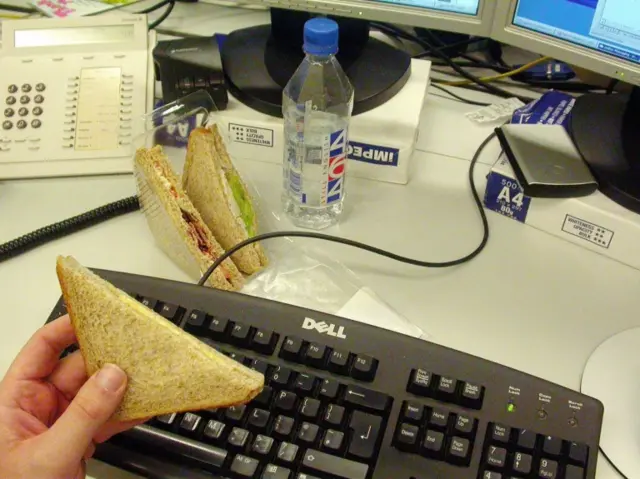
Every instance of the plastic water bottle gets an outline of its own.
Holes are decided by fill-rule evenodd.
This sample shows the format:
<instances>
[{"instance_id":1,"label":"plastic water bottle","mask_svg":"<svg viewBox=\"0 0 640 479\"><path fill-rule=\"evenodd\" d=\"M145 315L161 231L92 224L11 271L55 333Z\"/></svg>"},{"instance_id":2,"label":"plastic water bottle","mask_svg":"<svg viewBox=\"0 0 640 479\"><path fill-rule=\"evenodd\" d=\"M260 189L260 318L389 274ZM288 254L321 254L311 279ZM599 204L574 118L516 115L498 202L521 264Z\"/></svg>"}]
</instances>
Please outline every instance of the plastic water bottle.
<instances>
[{"instance_id":1,"label":"plastic water bottle","mask_svg":"<svg viewBox=\"0 0 640 479\"><path fill-rule=\"evenodd\" d=\"M349 126L353 107L353 88L335 56L338 50L338 24L333 20L318 17L307 21L304 28L304 46L305 58L285 88L283 94L284 139L283 182L283 209L295 225L312 229L322 229L337 223L343 211L346 188L345 178L347 162Z\"/></svg>"}]
</instances>

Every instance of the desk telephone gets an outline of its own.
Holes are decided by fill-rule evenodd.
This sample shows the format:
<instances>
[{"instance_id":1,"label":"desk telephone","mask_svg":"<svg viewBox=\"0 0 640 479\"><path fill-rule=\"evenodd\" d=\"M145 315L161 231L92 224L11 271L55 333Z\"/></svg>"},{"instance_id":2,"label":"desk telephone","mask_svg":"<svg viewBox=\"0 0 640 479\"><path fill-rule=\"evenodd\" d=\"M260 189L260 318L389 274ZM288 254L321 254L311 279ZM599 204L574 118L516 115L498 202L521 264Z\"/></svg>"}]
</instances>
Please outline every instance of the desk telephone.
<instances>
[{"instance_id":1,"label":"desk telephone","mask_svg":"<svg viewBox=\"0 0 640 479\"><path fill-rule=\"evenodd\" d=\"M132 141L145 132L143 116L152 110L155 86L152 54L156 34L147 31L146 15L122 16L89 17L66 19L29 19L3 22L0 56L0 99L3 103L0 134L0 178L38 177L95 174L127 173L132 171Z\"/></svg>"}]
</instances>

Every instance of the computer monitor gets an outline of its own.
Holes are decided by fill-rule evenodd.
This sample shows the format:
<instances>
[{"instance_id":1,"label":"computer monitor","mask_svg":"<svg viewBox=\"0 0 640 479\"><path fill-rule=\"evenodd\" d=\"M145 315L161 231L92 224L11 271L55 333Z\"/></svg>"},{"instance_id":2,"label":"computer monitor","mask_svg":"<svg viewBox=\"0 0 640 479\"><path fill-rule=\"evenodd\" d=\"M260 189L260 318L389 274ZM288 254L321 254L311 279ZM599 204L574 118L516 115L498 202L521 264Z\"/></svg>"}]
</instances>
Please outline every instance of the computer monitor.
<instances>
[{"instance_id":1,"label":"computer monitor","mask_svg":"<svg viewBox=\"0 0 640 479\"><path fill-rule=\"evenodd\" d=\"M626 208L640 214L640 87L640 0L497 0L492 39L555 58L633 85L632 94L590 94L577 98L569 119L569 129L576 145L596 176L602 193ZM640 422L637 411L640 394L638 375L640 371L640 327L617 334L602 343L588 359L582 378L581 392L599 399L604 405L605 411L600 446L611 462L627 477L636 477L640 468Z\"/></svg>"},{"instance_id":2,"label":"computer monitor","mask_svg":"<svg viewBox=\"0 0 640 479\"><path fill-rule=\"evenodd\" d=\"M281 116L282 90L303 59L302 43L303 27L306 20L317 15L325 15L337 21L340 27L340 48L338 59L354 85L355 93L353 114L358 115L386 102L402 89L410 75L411 59L407 53L369 36L369 22L376 21L417 27L430 28L478 36L488 36L491 30L495 1L490 0L305 0L244 0L243 4L255 4L269 6L271 11L271 24L234 31L226 39L222 49L223 64L229 89L240 101L257 110L273 116Z\"/></svg>"},{"instance_id":3,"label":"computer monitor","mask_svg":"<svg viewBox=\"0 0 640 479\"><path fill-rule=\"evenodd\" d=\"M569 128L577 147L600 183L600 190L616 202L640 214L640 101L640 0L497 0L492 37L498 41L552 57L633 85L632 93L628 95L617 94L611 95L593 94L582 96L577 100L571 115Z\"/></svg>"}]
</instances>

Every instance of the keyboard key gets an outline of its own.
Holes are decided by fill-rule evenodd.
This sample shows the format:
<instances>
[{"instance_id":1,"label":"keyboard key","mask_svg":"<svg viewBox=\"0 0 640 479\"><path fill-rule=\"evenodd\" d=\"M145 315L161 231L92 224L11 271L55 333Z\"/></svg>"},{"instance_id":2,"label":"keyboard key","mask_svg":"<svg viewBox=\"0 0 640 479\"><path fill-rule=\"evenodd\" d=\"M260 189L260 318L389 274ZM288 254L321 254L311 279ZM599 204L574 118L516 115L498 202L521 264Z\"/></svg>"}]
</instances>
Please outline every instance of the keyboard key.
<instances>
[{"instance_id":1,"label":"keyboard key","mask_svg":"<svg viewBox=\"0 0 640 479\"><path fill-rule=\"evenodd\" d=\"M268 464L259 479L291 479L291 470L287 468L281 466L277 466L272 464Z\"/></svg>"},{"instance_id":2,"label":"keyboard key","mask_svg":"<svg viewBox=\"0 0 640 479\"><path fill-rule=\"evenodd\" d=\"M431 412L428 423L430 427L438 429L442 429L446 428L448 423L449 413L441 409L435 408Z\"/></svg>"},{"instance_id":3,"label":"keyboard key","mask_svg":"<svg viewBox=\"0 0 640 479\"><path fill-rule=\"evenodd\" d=\"M256 396L252 402L252 404L263 406L268 409L270 405L273 394L273 389L269 386L264 386L261 392Z\"/></svg>"},{"instance_id":4,"label":"keyboard key","mask_svg":"<svg viewBox=\"0 0 640 479\"><path fill-rule=\"evenodd\" d=\"M251 450L253 453L262 456L266 456L270 455L272 449L274 444L273 438L263 435L258 434L253 443Z\"/></svg>"},{"instance_id":5,"label":"keyboard key","mask_svg":"<svg viewBox=\"0 0 640 479\"><path fill-rule=\"evenodd\" d=\"M236 427L234 427L231 431L227 440L230 447L239 450L243 450L247 446L249 439L249 431Z\"/></svg>"},{"instance_id":6,"label":"keyboard key","mask_svg":"<svg viewBox=\"0 0 640 479\"><path fill-rule=\"evenodd\" d=\"M305 363L313 367L322 369L324 366L328 351L329 351L327 347L318 343L311 342L308 347L305 356Z\"/></svg>"},{"instance_id":7,"label":"keyboard key","mask_svg":"<svg viewBox=\"0 0 640 479\"><path fill-rule=\"evenodd\" d=\"M178 324L182 318L182 316L184 313L184 309L175 304L169 303L163 303L159 310L159 314L175 324Z\"/></svg>"},{"instance_id":8,"label":"keyboard key","mask_svg":"<svg viewBox=\"0 0 640 479\"><path fill-rule=\"evenodd\" d=\"M463 406L469 408L478 410L482 408L484 393L484 387L472 383L464 382L462 386L461 402Z\"/></svg>"},{"instance_id":9,"label":"keyboard key","mask_svg":"<svg viewBox=\"0 0 640 479\"><path fill-rule=\"evenodd\" d=\"M457 437L453 437L450 442L447 452L447 461L453 464L462 465L468 465L471 455L471 449L469 440L463 438Z\"/></svg>"},{"instance_id":10,"label":"keyboard key","mask_svg":"<svg viewBox=\"0 0 640 479\"><path fill-rule=\"evenodd\" d=\"M303 422L298 432L298 440L307 446L313 445L318 439L319 432L319 428L317 425L306 422Z\"/></svg>"},{"instance_id":11,"label":"keyboard key","mask_svg":"<svg viewBox=\"0 0 640 479\"><path fill-rule=\"evenodd\" d=\"M250 364L249 367L254 370L264 375L267 373L268 365L269 364L260 359L253 359Z\"/></svg>"},{"instance_id":12,"label":"keyboard key","mask_svg":"<svg viewBox=\"0 0 640 479\"><path fill-rule=\"evenodd\" d=\"M204 430L204 436L205 440L210 440L216 442L221 441L223 433L226 427L224 423L214 420L209 420Z\"/></svg>"},{"instance_id":13,"label":"keyboard key","mask_svg":"<svg viewBox=\"0 0 640 479\"><path fill-rule=\"evenodd\" d=\"M240 322L236 322L233 326L231 330L231 342L236 345L240 347L248 347L251 337L251 330L250 326Z\"/></svg>"},{"instance_id":14,"label":"keyboard key","mask_svg":"<svg viewBox=\"0 0 640 479\"><path fill-rule=\"evenodd\" d=\"M422 369L414 369L411 374L408 389L408 391L414 394L421 396L429 396L432 383L433 377L432 373L426 370Z\"/></svg>"},{"instance_id":15,"label":"keyboard key","mask_svg":"<svg viewBox=\"0 0 640 479\"><path fill-rule=\"evenodd\" d=\"M141 303L148 308L154 310L158 304L158 300L148 297L139 297L138 299L140 303Z\"/></svg>"},{"instance_id":16,"label":"keyboard key","mask_svg":"<svg viewBox=\"0 0 640 479\"><path fill-rule=\"evenodd\" d=\"M299 473L296 477L296 479L321 479L316 476L314 476L304 473Z\"/></svg>"},{"instance_id":17,"label":"keyboard key","mask_svg":"<svg viewBox=\"0 0 640 479\"><path fill-rule=\"evenodd\" d=\"M293 336L289 336L285 338L285 339L281 348L280 357L289 361L300 362L302 350L304 343L303 339Z\"/></svg>"},{"instance_id":18,"label":"keyboard key","mask_svg":"<svg viewBox=\"0 0 640 479\"><path fill-rule=\"evenodd\" d=\"M426 456L437 459L442 457L444 452L444 444L445 438L443 433L438 431L427 430L422 444L422 448L421 453Z\"/></svg>"},{"instance_id":19,"label":"keyboard key","mask_svg":"<svg viewBox=\"0 0 640 479\"><path fill-rule=\"evenodd\" d=\"M538 473L538 476L543 479L556 479L558 476L558 462L549 459L543 458L540 461L540 465Z\"/></svg>"},{"instance_id":20,"label":"keyboard key","mask_svg":"<svg viewBox=\"0 0 640 479\"><path fill-rule=\"evenodd\" d=\"M324 438L322 442L322 448L325 450L335 454L339 453L343 447L344 437L344 433L330 429L326 431Z\"/></svg>"},{"instance_id":21,"label":"keyboard key","mask_svg":"<svg viewBox=\"0 0 640 479\"><path fill-rule=\"evenodd\" d=\"M180 431L184 433L192 434L196 432L201 421L201 417L197 415L187 412L183 417L180 423Z\"/></svg>"},{"instance_id":22,"label":"keyboard key","mask_svg":"<svg viewBox=\"0 0 640 479\"><path fill-rule=\"evenodd\" d=\"M244 365L247 358L242 354L234 352L230 352L226 354L232 359Z\"/></svg>"},{"instance_id":23,"label":"keyboard key","mask_svg":"<svg viewBox=\"0 0 640 479\"><path fill-rule=\"evenodd\" d=\"M386 394L354 385L350 385L345 390L343 396L344 403L349 407L354 407L360 409L370 410L374 412L383 412L387 410L392 399Z\"/></svg>"},{"instance_id":24,"label":"keyboard key","mask_svg":"<svg viewBox=\"0 0 640 479\"><path fill-rule=\"evenodd\" d=\"M250 348L253 350L266 355L272 355L275 350L278 340L279 336L273 332L263 329L258 329L251 340Z\"/></svg>"},{"instance_id":25,"label":"keyboard key","mask_svg":"<svg viewBox=\"0 0 640 479\"><path fill-rule=\"evenodd\" d=\"M246 405L238 405L227 408L224 414L226 420L233 424L239 424L243 419L244 415L246 411Z\"/></svg>"},{"instance_id":26,"label":"keyboard key","mask_svg":"<svg viewBox=\"0 0 640 479\"><path fill-rule=\"evenodd\" d=\"M513 457L513 464L512 469L516 472L521 474L526 475L530 474L532 469L532 460L533 460L531 455L519 452L516 452Z\"/></svg>"},{"instance_id":27,"label":"keyboard key","mask_svg":"<svg viewBox=\"0 0 640 479\"><path fill-rule=\"evenodd\" d=\"M177 416L175 413L174 413L163 415L156 417L156 421L157 421L163 426L172 426Z\"/></svg>"},{"instance_id":28,"label":"keyboard key","mask_svg":"<svg viewBox=\"0 0 640 479\"><path fill-rule=\"evenodd\" d=\"M214 317L209 325L208 332L210 337L214 339L222 340L226 339L226 335L228 331L230 324L229 320L222 318Z\"/></svg>"},{"instance_id":29,"label":"keyboard key","mask_svg":"<svg viewBox=\"0 0 640 479\"><path fill-rule=\"evenodd\" d=\"M290 412L295 410L297 400L297 396L293 393L289 391L281 391L277 396L274 404L277 409L283 412Z\"/></svg>"},{"instance_id":30,"label":"keyboard key","mask_svg":"<svg viewBox=\"0 0 640 479\"><path fill-rule=\"evenodd\" d=\"M576 465L568 465L566 469L564 479L584 479L585 475L585 471L583 468L575 466Z\"/></svg>"},{"instance_id":31,"label":"keyboard key","mask_svg":"<svg viewBox=\"0 0 640 479\"><path fill-rule=\"evenodd\" d=\"M348 426L352 432L351 440L348 449L348 454L353 457L367 461L373 459L378 438L381 432L382 420L381 416L376 416L359 411L355 411L352 416Z\"/></svg>"},{"instance_id":32,"label":"keyboard key","mask_svg":"<svg viewBox=\"0 0 640 479\"><path fill-rule=\"evenodd\" d=\"M482 476L482 479L503 479L503 478L502 474L497 472L491 471L485 471Z\"/></svg>"},{"instance_id":33,"label":"keyboard key","mask_svg":"<svg viewBox=\"0 0 640 479\"><path fill-rule=\"evenodd\" d=\"M268 411L261 409L254 409L249 415L247 423L247 427L254 431L262 431L266 430L270 418L270 414Z\"/></svg>"},{"instance_id":34,"label":"keyboard key","mask_svg":"<svg viewBox=\"0 0 640 479\"><path fill-rule=\"evenodd\" d=\"M239 454L234 457L230 470L238 477L241 478L253 478L257 470L259 464L258 460Z\"/></svg>"},{"instance_id":35,"label":"keyboard key","mask_svg":"<svg viewBox=\"0 0 640 479\"><path fill-rule=\"evenodd\" d=\"M359 354L355 358L351 372L351 376L355 379L370 382L374 380L378 364L378 360L370 356Z\"/></svg>"},{"instance_id":36,"label":"keyboard key","mask_svg":"<svg viewBox=\"0 0 640 479\"><path fill-rule=\"evenodd\" d=\"M197 332L201 331L205 324L207 314L204 311L194 310L189 313L185 327L185 330L189 332Z\"/></svg>"},{"instance_id":37,"label":"keyboard key","mask_svg":"<svg viewBox=\"0 0 640 479\"><path fill-rule=\"evenodd\" d=\"M339 428L343 421L345 413L344 407L337 405L333 404L329 404L323 418L323 423L331 427L335 427Z\"/></svg>"},{"instance_id":38,"label":"keyboard key","mask_svg":"<svg viewBox=\"0 0 640 479\"><path fill-rule=\"evenodd\" d=\"M491 435L492 441L505 444L509 442L511 432L511 428L507 426L504 426L500 424L493 424L491 430Z\"/></svg>"},{"instance_id":39,"label":"keyboard key","mask_svg":"<svg viewBox=\"0 0 640 479\"><path fill-rule=\"evenodd\" d=\"M412 402L405 402L402 411L402 415L401 420L408 422L415 423L419 423L422 421L424 414L424 406L420 404Z\"/></svg>"},{"instance_id":40,"label":"keyboard key","mask_svg":"<svg viewBox=\"0 0 640 479\"><path fill-rule=\"evenodd\" d=\"M320 399L327 401L335 400L338 396L340 384L339 382L333 379L324 379L321 383L319 393Z\"/></svg>"},{"instance_id":41,"label":"keyboard key","mask_svg":"<svg viewBox=\"0 0 640 479\"><path fill-rule=\"evenodd\" d=\"M334 456L312 449L308 449L304 455L302 463L302 468L312 473L316 473L322 476L328 475L340 479L366 479L368 471L368 466L364 464L346 459Z\"/></svg>"},{"instance_id":42,"label":"keyboard key","mask_svg":"<svg viewBox=\"0 0 640 479\"><path fill-rule=\"evenodd\" d=\"M277 366L269 373L268 380L271 385L276 388L285 388L288 384L292 374L292 370L285 367Z\"/></svg>"},{"instance_id":43,"label":"keyboard key","mask_svg":"<svg viewBox=\"0 0 640 479\"><path fill-rule=\"evenodd\" d=\"M505 448L490 446L488 452L486 463L493 467L500 468L504 468L506 464L507 452Z\"/></svg>"},{"instance_id":44,"label":"keyboard key","mask_svg":"<svg viewBox=\"0 0 640 479\"><path fill-rule=\"evenodd\" d=\"M316 381L316 377L308 374L303 373L299 373L296 377L294 384L294 388L295 392L303 396L312 395L315 387Z\"/></svg>"},{"instance_id":45,"label":"keyboard key","mask_svg":"<svg viewBox=\"0 0 640 479\"><path fill-rule=\"evenodd\" d=\"M577 464L582 466L586 466L587 462L588 454L588 447L584 444L572 442L569 447L569 459Z\"/></svg>"},{"instance_id":46,"label":"keyboard key","mask_svg":"<svg viewBox=\"0 0 640 479\"><path fill-rule=\"evenodd\" d=\"M562 440L558 438L550 436L545 436L543 442L543 453L553 456L559 456L562 451Z\"/></svg>"},{"instance_id":47,"label":"keyboard key","mask_svg":"<svg viewBox=\"0 0 640 479\"><path fill-rule=\"evenodd\" d=\"M521 448L528 450L534 450L537 436L536 433L530 430L523 429L519 431L517 438L517 445Z\"/></svg>"},{"instance_id":48,"label":"keyboard key","mask_svg":"<svg viewBox=\"0 0 640 479\"><path fill-rule=\"evenodd\" d=\"M312 420L315 422L319 414L320 406L320 401L310 398L305 398L302 402L300 409L300 414L306 419Z\"/></svg>"},{"instance_id":49,"label":"keyboard key","mask_svg":"<svg viewBox=\"0 0 640 479\"><path fill-rule=\"evenodd\" d=\"M457 435L468 437L472 435L475 430L476 420L468 416L464 415L456 415L454 418L454 429L453 433Z\"/></svg>"},{"instance_id":50,"label":"keyboard key","mask_svg":"<svg viewBox=\"0 0 640 479\"><path fill-rule=\"evenodd\" d=\"M335 373L344 375L348 374L349 364L349 358L350 356L348 352L341 350L336 349L331 352L329 359L329 365L328 363L329 370Z\"/></svg>"},{"instance_id":51,"label":"keyboard key","mask_svg":"<svg viewBox=\"0 0 640 479\"><path fill-rule=\"evenodd\" d=\"M436 389L436 393L439 398L446 401L452 401L455 399L455 395L457 384L457 380L452 378L442 376L439 381Z\"/></svg>"},{"instance_id":52,"label":"keyboard key","mask_svg":"<svg viewBox=\"0 0 640 479\"><path fill-rule=\"evenodd\" d=\"M411 452L415 451L418 444L419 428L413 424L401 423L395 434L394 441L395 446L402 451Z\"/></svg>"},{"instance_id":53,"label":"keyboard key","mask_svg":"<svg viewBox=\"0 0 640 479\"><path fill-rule=\"evenodd\" d=\"M281 443L276 456L279 461L284 463L291 464L295 462L298 454L299 446L286 442Z\"/></svg>"},{"instance_id":54,"label":"keyboard key","mask_svg":"<svg viewBox=\"0 0 640 479\"><path fill-rule=\"evenodd\" d=\"M274 422L273 429L273 434L277 437L281 439L289 439L293 431L294 423L294 419L290 417L282 415L279 415Z\"/></svg>"}]
</instances>

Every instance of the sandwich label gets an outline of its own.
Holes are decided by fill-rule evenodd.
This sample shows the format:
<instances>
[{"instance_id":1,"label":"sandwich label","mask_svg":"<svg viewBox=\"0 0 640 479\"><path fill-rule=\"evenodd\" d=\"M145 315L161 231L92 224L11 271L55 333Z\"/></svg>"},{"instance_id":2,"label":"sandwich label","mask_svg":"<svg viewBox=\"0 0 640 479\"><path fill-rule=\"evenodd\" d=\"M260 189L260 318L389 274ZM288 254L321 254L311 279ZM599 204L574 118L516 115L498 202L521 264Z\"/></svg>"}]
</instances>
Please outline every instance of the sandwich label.
<instances>
[{"instance_id":1,"label":"sandwich label","mask_svg":"<svg viewBox=\"0 0 640 479\"><path fill-rule=\"evenodd\" d=\"M242 143L259 146L268 147L274 147L274 130L269 129L237 124L233 123L229 123L229 131L231 140L238 143Z\"/></svg>"},{"instance_id":2,"label":"sandwich label","mask_svg":"<svg viewBox=\"0 0 640 479\"><path fill-rule=\"evenodd\" d=\"M344 326L337 326L332 323L328 323L324 321L317 321L311 318L306 317L302 324L302 328L306 330L314 330L321 334L324 334L341 339L346 339L347 337L344 331Z\"/></svg>"}]
</instances>

